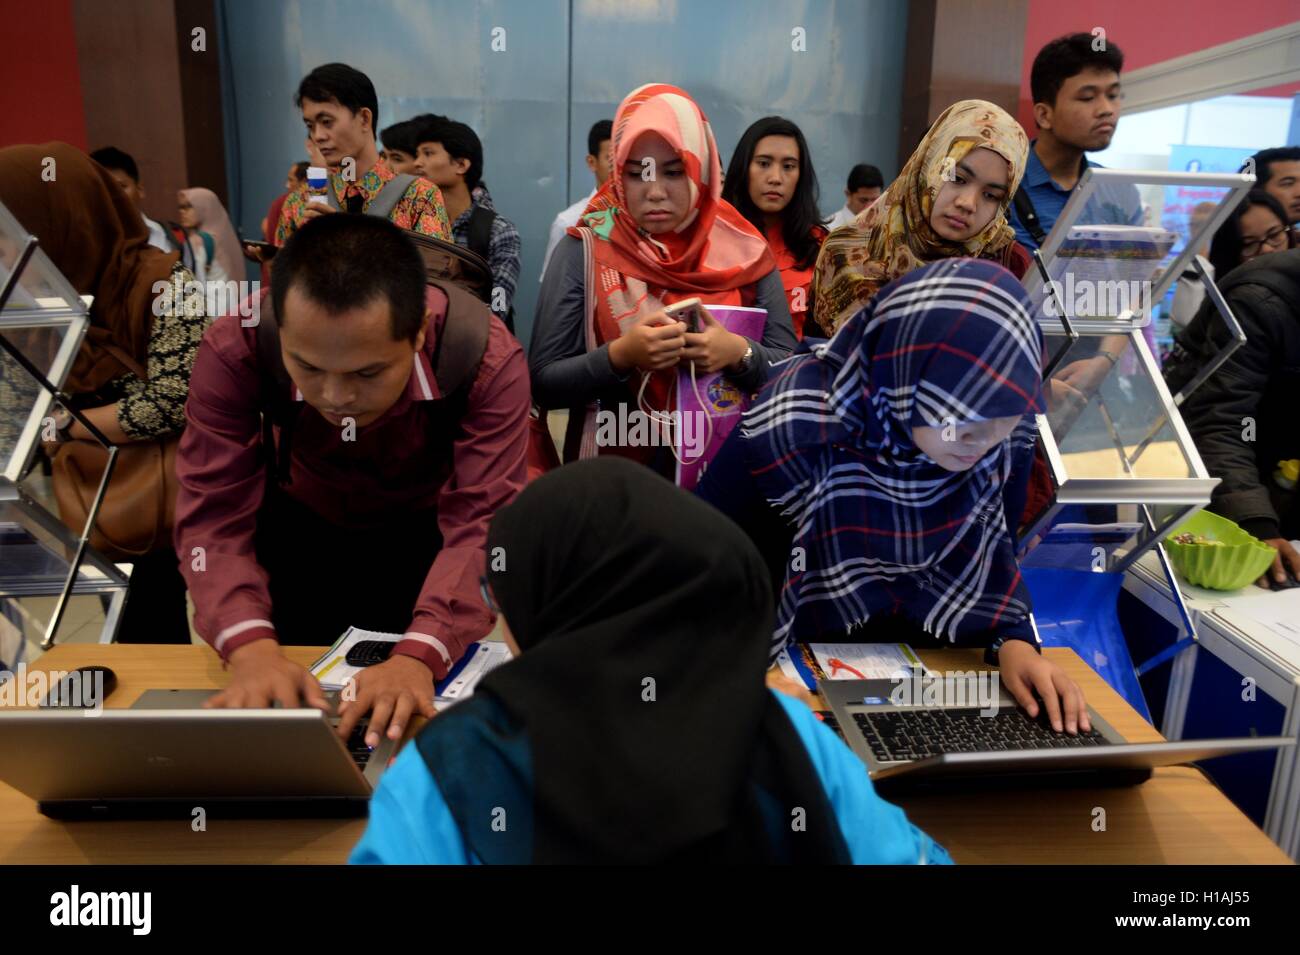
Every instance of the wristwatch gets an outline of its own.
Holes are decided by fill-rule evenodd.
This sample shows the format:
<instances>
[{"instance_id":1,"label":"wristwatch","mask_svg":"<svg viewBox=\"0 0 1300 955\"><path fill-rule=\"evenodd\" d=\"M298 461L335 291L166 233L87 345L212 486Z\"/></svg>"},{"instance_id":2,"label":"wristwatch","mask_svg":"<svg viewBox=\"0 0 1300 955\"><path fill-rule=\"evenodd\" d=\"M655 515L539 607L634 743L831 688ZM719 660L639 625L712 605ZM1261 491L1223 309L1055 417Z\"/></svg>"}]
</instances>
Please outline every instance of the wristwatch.
<instances>
[{"instance_id":1,"label":"wristwatch","mask_svg":"<svg viewBox=\"0 0 1300 955\"><path fill-rule=\"evenodd\" d=\"M65 408L60 407L52 413L51 417L55 424L56 442L63 442L69 440L70 436L68 430L75 420L72 414Z\"/></svg>"},{"instance_id":2,"label":"wristwatch","mask_svg":"<svg viewBox=\"0 0 1300 955\"><path fill-rule=\"evenodd\" d=\"M740 360L734 367L736 373L742 374L748 371L752 365L754 354L752 344L747 344L744 354Z\"/></svg>"}]
</instances>

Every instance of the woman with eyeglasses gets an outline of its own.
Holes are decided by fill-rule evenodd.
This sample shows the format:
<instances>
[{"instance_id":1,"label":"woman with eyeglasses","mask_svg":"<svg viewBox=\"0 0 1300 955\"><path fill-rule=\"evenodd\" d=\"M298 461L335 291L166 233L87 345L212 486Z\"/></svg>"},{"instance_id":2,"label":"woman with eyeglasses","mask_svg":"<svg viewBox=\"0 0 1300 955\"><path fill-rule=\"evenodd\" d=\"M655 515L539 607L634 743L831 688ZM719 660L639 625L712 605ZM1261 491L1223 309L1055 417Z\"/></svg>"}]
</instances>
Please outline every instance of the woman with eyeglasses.
<instances>
[{"instance_id":1,"label":"woman with eyeglasses","mask_svg":"<svg viewBox=\"0 0 1300 955\"><path fill-rule=\"evenodd\" d=\"M1294 246L1293 231L1289 228L1286 212L1280 201L1264 189L1257 188L1249 191L1214 235L1208 253L1211 278L1219 281L1235 268L1261 255L1285 250ZM1205 292L1199 278L1184 274L1178 285L1170 316L1176 328L1181 329L1188 325L1204 301Z\"/></svg>"},{"instance_id":2,"label":"woman with eyeglasses","mask_svg":"<svg viewBox=\"0 0 1300 955\"><path fill-rule=\"evenodd\" d=\"M1220 278L1241 264L1264 254L1281 251L1291 247L1291 231L1288 226L1286 213L1280 202L1271 193L1259 188L1250 191L1215 235L1212 241L1208 258L1215 269L1215 275Z\"/></svg>"}]
</instances>

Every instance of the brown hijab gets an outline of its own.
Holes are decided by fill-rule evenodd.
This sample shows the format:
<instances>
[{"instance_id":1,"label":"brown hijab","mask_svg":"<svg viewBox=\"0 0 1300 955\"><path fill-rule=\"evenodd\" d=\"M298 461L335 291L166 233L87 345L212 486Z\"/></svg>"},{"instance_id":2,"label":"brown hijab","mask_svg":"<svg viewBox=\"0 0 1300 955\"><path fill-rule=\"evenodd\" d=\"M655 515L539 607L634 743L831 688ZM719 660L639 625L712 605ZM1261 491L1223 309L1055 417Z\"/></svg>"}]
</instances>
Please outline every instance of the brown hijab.
<instances>
[{"instance_id":1,"label":"brown hijab","mask_svg":"<svg viewBox=\"0 0 1300 955\"><path fill-rule=\"evenodd\" d=\"M167 281L178 255L148 246L148 231L141 216L106 171L81 151L65 143L53 142L40 145L20 145L0 149L0 199L24 228L36 236L41 248L79 294L94 295L90 327L65 385L69 394L93 392L129 370L103 346L114 345L145 366L156 282Z\"/></svg>"},{"instance_id":2,"label":"brown hijab","mask_svg":"<svg viewBox=\"0 0 1300 955\"><path fill-rule=\"evenodd\" d=\"M934 122L894 182L850 224L834 231L824 242L815 267L813 282L814 319L829 336L873 299L882 286L924 265L945 257L964 257L1002 259L1014 241L1014 233L1007 220L1008 207L1023 175L1029 148L1024 130L1015 119L995 104L980 100L963 100L949 106ZM932 208L947 173L974 148L988 148L1006 160L1010 169L1007 190L997 213L981 232L959 244L940 237L929 224Z\"/></svg>"}]
</instances>

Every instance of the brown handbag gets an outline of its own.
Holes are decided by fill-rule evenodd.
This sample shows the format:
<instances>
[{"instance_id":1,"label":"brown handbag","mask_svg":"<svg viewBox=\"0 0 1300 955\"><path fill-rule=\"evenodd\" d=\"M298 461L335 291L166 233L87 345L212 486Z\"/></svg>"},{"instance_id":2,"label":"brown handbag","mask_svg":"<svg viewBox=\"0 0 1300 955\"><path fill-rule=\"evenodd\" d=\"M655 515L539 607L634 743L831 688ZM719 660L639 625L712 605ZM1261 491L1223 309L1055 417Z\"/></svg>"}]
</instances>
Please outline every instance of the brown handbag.
<instances>
[{"instance_id":1,"label":"brown handbag","mask_svg":"<svg viewBox=\"0 0 1300 955\"><path fill-rule=\"evenodd\" d=\"M90 545L112 560L129 560L170 545L177 489L176 466L179 434L163 438L118 445L116 462L90 537ZM96 441L75 439L60 444L52 459L53 489L62 521L79 536L83 530L108 460L108 451ZM115 346L103 346L141 380L148 376L135 360Z\"/></svg>"}]
</instances>

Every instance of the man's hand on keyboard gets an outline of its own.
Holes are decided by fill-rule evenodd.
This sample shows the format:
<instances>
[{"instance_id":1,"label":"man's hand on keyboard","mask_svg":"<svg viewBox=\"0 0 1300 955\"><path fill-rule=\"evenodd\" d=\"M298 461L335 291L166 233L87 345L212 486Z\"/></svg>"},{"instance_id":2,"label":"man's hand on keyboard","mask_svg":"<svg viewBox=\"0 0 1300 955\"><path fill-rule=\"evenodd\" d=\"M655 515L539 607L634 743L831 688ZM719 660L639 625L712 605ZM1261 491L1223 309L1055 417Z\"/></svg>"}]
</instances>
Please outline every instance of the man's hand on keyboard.
<instances>
[{"instance_id":1,"label":"man's hand on keyboard","mask_svg":"<svg viewBox=\"0 0 1300 955\"><path fill-rule=\"evenodd\" d=\"M416 658L395 654L384 662L366 668L357 675L353 693L345 692L339 708L338 734L346 740L358 721L368 712L372 713L366 736L366 744L377 746L385 730L389 739L400 740L413 713L418 712L426 718L432 718L436 713L434 706L434 681L432 671Z\"/></svg>"},{"instance_id":2,"label":"man's hand on keyboard","mask_svg":"<svg viewBox=\"0 0 1300 955\"><path fill-rule=\"evenodd\" d=\"M1045 659L1025 640L1008 639L998 651L1001 679L1013 697L1031 717L1038 717L1040 704L1034 697L1035 690L1040 698L1052 728L1058 732L1066 731L1074 735L1081 728L1086 732L1091 729L1085 698L1081 690L1058 665Z\"/></svg>"},{"instance_id":3,"label":"man's hand on keyboard","mask_svg":"<svg viewBox=\"0 0 1300 955\"><path fill-rule=\"evenodd\" d=\"M231 684L203 704L205 708L267 708L277 703L286 708L296 708L304 704L329 712L329 705L318 682L307 669L285 657L277 641L259 638L236 650L229 657L232 674Z\"/></svg>"}]
</instances>

